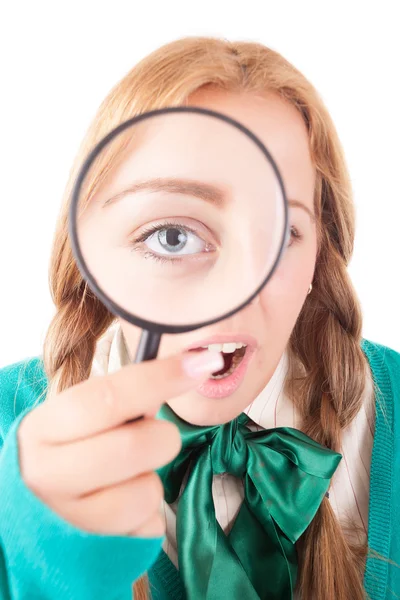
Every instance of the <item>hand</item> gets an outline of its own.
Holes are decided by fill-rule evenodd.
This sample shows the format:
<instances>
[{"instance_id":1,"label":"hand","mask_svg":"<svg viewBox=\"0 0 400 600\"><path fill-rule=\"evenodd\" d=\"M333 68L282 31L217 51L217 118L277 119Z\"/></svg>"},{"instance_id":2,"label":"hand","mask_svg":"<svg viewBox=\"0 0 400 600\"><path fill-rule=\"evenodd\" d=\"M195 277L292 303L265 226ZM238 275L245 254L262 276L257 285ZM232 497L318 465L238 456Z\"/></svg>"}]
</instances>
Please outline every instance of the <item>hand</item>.
<instances>
[{"instance_id":1,"label":"hand","mask_svg":"<svg viewBox=\"0 0 400 600\"><path fill-rule=\"evenodd\" d=\"M60 393L51 401L46 401L30 412L21 422L18 433L21 474L27 486L55 512L76 527L99 534L145 536L162 536L165 530L164 519L160 512L163 498L163 487L155 470L171 461L179 452L181 443L178 429L171 423L154 418L162 404L190 390L224 366L221 354L206 351L126 366L116 373L93 377ZM143 419L127 422L142 415Z\"/></svg>"}]
</instances>

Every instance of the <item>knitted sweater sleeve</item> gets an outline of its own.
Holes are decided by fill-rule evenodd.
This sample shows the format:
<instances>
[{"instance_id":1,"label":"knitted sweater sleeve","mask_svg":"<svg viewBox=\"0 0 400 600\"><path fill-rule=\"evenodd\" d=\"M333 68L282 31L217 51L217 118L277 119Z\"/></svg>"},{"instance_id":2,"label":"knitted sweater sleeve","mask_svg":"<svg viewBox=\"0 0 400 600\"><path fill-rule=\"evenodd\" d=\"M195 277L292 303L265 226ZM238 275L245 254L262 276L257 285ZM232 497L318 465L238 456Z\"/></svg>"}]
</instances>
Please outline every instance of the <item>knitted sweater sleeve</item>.
<instances>
[{"instance_id":1,"label":"knitted sweater sleeve","mask_svg":"<svg viewBox=\"0 0 400 600\"><path fill-rule=\"evenodd\" d=\"M17 434L19 424L26 414L45 393L46 383L41 363L38 358L0 370L0 596L0 600L84 600L106 598L110 600L132 600L132 584L154 564L161 549L163 538L142 538L98 535L79 530L61 518L31 492L22 479L19 468Z\"/></svg>"}]
</instances>

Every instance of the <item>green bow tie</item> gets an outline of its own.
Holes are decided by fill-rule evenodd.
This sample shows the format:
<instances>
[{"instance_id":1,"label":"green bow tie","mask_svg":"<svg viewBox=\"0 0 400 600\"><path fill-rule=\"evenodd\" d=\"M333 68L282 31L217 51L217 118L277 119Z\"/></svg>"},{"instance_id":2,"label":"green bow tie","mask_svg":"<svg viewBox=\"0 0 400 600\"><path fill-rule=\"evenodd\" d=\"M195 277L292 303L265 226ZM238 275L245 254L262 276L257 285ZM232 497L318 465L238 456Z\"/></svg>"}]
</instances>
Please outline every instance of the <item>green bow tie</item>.
<instances>
[{"instance_id":1,"label":"green bow tie","mask_svg":"<svg viewBox=\"0 0 400 600\"><path fill-rule=\"evenodd\" d=\"M220 600L224 598L247 600L292 600L297 577L297 561L295 543L308 527L320 505L342 456L320 445L297 429L284 427L253 432L245 425L249 420L245 414L222 426L197 427L182 420L165 404L156 416L178 425L182 439L182 450L173 461L158 471L164 485L166 502L170 504L178 498L184 477L190 467L188 479L178 503L176 528L180 574L189 600ZM245 499L229 534L225 535L216 519L212 493L213 474L230 473L244 482Z\"/></svg>"}]
</instances>

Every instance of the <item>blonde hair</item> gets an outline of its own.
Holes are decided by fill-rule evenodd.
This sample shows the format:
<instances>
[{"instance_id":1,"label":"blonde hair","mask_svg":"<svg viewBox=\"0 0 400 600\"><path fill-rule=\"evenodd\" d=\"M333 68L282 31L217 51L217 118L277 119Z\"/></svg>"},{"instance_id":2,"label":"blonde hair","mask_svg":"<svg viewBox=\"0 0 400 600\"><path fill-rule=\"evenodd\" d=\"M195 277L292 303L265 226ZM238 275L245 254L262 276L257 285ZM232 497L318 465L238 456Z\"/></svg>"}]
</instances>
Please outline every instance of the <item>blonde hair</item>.
<instances>
[{"instance_id":1,"label":"blonde hair","mask_svg":"<svg viewBox=\"0 0 400 600\"><path fill-rule=\"evenodd\" d=\"M87 133L72 169L56 231L50 269L50 285L56 312L45 339L44 358L50 389L60 391L89 377L96 341L115 319L87 287L79 272L72 254L67 231L67 217L72 185L82 160L101 138L124 120L151 109L187 104L189 96L203 86L214 86L221 90L262 94L273 91L298 109L307 127L312 158L316 169L315 207L319 224L319 247L312 293L306 300L290 339L290 354L304 366L303 372L292 378L296 385L293 397L303 419L303 431L319 442L336 451L340 451L341 432L351 421L360 409L365 382L366 362L360 346L361 334L361 312L346 269L353 249L354 231L354 214L351 186L342 148L331 117L314 87L298 70L278 53L258 43L234 42L211 38L193 37L172 42L158 49L139 63L115 86L101 105ZM302 599L359 600L365 598L362 579L367 548L354 546L348 542L326 497L312 523L297 545L299 552L298 591ZM150 594L145 576L134 585L135 599L144 600ZM105 165L98 165L98 179L104 176Z\"/></svg>"}]
</instances>

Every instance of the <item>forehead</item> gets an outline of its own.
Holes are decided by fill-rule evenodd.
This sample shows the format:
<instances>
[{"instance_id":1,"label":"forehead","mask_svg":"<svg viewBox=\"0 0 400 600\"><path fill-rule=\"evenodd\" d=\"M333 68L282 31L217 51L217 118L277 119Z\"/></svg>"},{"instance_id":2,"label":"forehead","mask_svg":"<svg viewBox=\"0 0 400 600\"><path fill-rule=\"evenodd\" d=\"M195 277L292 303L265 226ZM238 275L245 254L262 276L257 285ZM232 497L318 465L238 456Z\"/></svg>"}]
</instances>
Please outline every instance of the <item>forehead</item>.
<instances>
[{"instance_id":1,"label":"forehead","mask_svg":"<svg viewBox=\"0 0 400 600\"><path fill-rule=\"evenodd\" d=\"M259 96L248 92L244 93L232 93L221 90L209 88L203 88L191 95L188 104L215 110L230 116L243 124L256 134L268 149L276 162L283 178L288 198L297 199L304 202L309 208L313 210L313 204L315 180L315 168L311 158L307 128L299 111L287 101L272 93Z\"/></svg>"}]
</instances>

